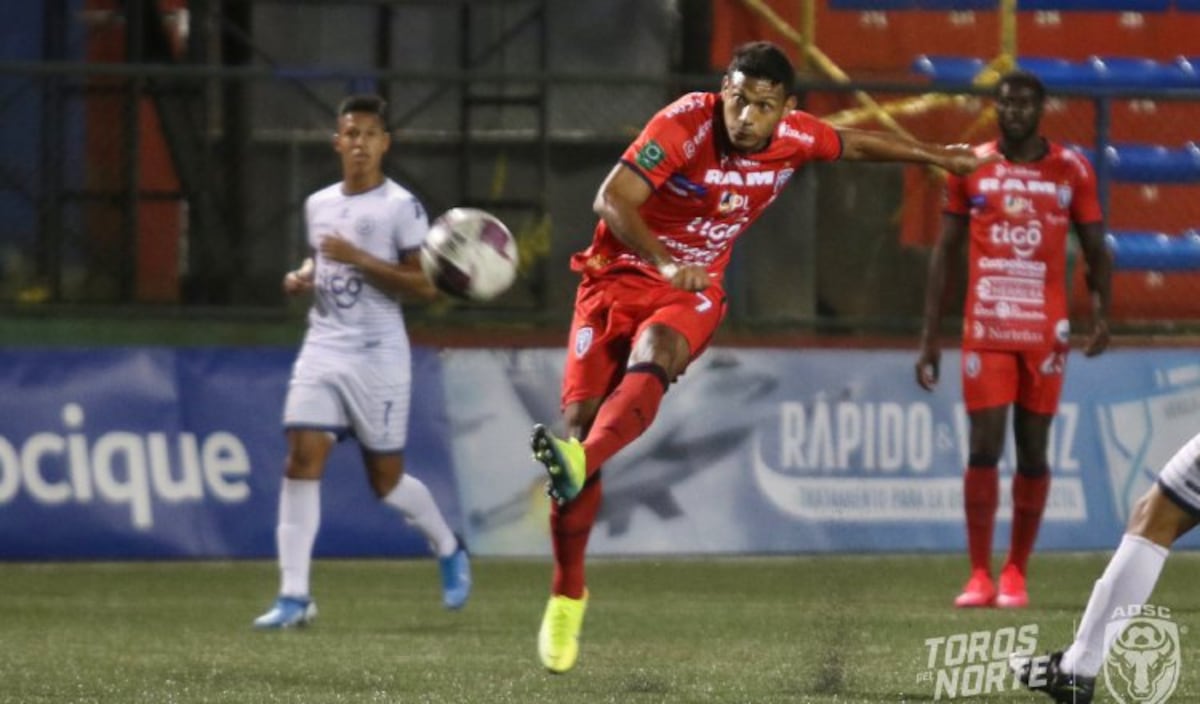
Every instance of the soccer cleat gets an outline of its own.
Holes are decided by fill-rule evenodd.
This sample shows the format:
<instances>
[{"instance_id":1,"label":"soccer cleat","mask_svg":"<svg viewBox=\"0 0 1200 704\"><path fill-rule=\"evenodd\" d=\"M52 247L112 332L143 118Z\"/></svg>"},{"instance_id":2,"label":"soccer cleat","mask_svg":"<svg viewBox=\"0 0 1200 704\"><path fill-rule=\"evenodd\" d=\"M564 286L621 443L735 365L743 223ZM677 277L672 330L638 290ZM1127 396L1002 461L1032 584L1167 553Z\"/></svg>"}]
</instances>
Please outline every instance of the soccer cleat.
<instances>
[{"instance_id":1,"label":"soccer cleat","mask_svg":"<svg viewBox=\"0 0 1200 704\"><path fill-rule=\"evenodd\" d=\"M1025 608L1029 602L1025 578L1015 565L1006 564L999 577L999 592L996 598L996 605L1003 608Z\"/></svg>"},{"instance_id":2,"label":"soccer cleat","mask_svg":"<svg viewBox=\"0 0 1200 704\"><path fill-rule=\"evenodd\" d=\"M980 569L973 571L971 576L960 595L955 600L954 605L960 608L983 607L992 606L996 598L996 588L991 577L985 570Z\"/></svg>"},{"instance_id":3,"label":"soccer cleat","mask_svg":"<svg viewBox=\"0 0 1200 704\"><path fill-rule=\"evenodd\" d=\"M558 504L564 504L575 498L582 489L587 477L584 449L578 438L559 439L545 425L536 424L532 432L531 445L534 459L544 465L549 476L549 485L547 492Z\"/></svg>"},{"instance_id":4,"label":"soccer cleat","mask_svg":"<svg viewBox=\"0 0 1200 704\"><path fill-rule=\"evenodd\" d=\"M262 630L282 629L305 626L315 619L317 612L316 604L312 599L305 597L294 597L281 595L276 600L270 610L253 621L253 628Z\"/></svg>"},{"instance_id":5,"label":"soccer cleat","mask_svg":"<svg viewBox=\"0 0 1200 704\"><path fill-rule=\"evenodd\" d=\"M562 595L552 595L547 604L538 636L538 646L539 656L544 667L552 673L561 674L572 668L577 658L579 649L579 637L589 594L585 591L581 599L575 599Z\"/></svg>"},{"instance_id":6,"label":"soccer cleat","mask_svg":"<svg viewBox=\"0 0 1200 704\"><path fill-rule=\"evenodd\" d=\"M441 576L443 592L443 605L448 609L456 610L462 608L468 600L472 586L472 582L469 555L462 539L457 536L458 540L458 547L455 552L445 558L439 558L439 565Z\"/></svg>"},{"instance_id":7,"label":"soccer cleat","mask_svg":"<svg viewBox=\"0 0 1200 704\"><path fill-rule=\"evenodd\" d=\"M1013 656L1010 660L1010 667L1021 684L1032 691L1044 693L1060 704L1089 704L1093 701L1095 686L1095 677L1085 677L1066 672L1061 669L1061 661L1064 653L1060 651L1046 656L1031 657Z\"/></svg>"}]
</instances>

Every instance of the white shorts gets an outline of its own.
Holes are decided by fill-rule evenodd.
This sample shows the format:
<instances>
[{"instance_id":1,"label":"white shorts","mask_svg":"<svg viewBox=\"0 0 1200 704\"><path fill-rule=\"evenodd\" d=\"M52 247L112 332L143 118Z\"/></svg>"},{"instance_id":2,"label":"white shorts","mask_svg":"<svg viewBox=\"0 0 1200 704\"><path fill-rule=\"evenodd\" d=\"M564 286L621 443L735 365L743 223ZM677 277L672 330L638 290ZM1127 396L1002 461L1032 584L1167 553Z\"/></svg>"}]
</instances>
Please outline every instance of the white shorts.
<instances>
[{"instance_id":1,"label":"white shorts","mask_svg":"<svg viewBox=\"0 0 1200 704\"><path fill-rule=\"evenodd\" d=\"M1200 433L1181 447L1165 466L1158 477L1158 485L1174 502L1187 512L1200 517Z\"/></svg>"},{"instance_id":2,"label":"white shorts","mask_svg":"<svg viewBox=\"0 0 1200 704\"><path fill-rule=\"evenodd\" d=\"M283 422L286 429L311 429L328 431L342 438L352 433L364 449L379 454L397 453L403 450L406 442L411 388L411 359L407 348L377 348L349 353L332 353L328 350L305 347L295 362L285 405Z\"/></svg>"}]
</instances>

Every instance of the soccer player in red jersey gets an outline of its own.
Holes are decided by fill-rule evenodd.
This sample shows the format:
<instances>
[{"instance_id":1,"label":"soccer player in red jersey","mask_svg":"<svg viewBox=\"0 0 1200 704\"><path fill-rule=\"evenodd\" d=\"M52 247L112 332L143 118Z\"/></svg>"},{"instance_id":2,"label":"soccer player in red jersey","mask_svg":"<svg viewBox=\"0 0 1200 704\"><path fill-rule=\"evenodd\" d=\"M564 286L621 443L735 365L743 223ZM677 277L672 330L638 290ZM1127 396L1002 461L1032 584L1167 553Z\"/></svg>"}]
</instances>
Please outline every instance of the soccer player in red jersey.
<instances>
[{"instance_id":1,"label":"soccer player in red jersey","mask_svg":"<svg viewBox=\"0 0 1200 704\"><path fill-rule=\"evenodd\" d=\"M587 597L584 576L584 550L602 499L600 466L648 428L670 383L706 348L726 310L723 276L734 242L778 195L796 170L808 162L838 159L900 161L933 164L964 175L985 161L968 148L931 145L878 132L837 129L795 108L793 68L784 52L768 42L755 42L737 49L718 93L691 93L680 98L654 115L601 185L593 206L600 218L590 247L573 258L572 268L582 274L572 322L562 392L566 438L559 438L543 425L535 426L532 442L535 457L547 467L554 504L550 517L555 567L552 587L538 639L541 662L552 672L564 672L574 665Z\"/></svg>"},{"instance_id":2,"label":"soccer player in red jersey","mask_svg":"<svg viewBox=\"0 0 1200 704\"><path fill-rule=\"evenodd\" d=\"M1107 348L1111 269L1093 170L1082 155L1045 139L1038 132L1045 99L1044 87L1033 74L1014 71L998 82L995 105L1001 138L975 148L979 157L1002 156L965 177L949 177L942 233L929 265L921 348L916 365L917 384L930 391L937 384L940 356L938 331L947 280L946 269L969 240L969 267L963 331L962 384L969 421L969 458L963 482L971 577L954 604L961 607L1024 607L1027 603L1026 570L1046 502L1050 483L1047 449L1051 423L1058 407L1069 342L1066 267L1068 234L1072 222L1086 262L1093 326L1084 351L1089 358ZM1013 425L1016 447L1016 473L1012 482L1013 515L1010 548L997 588L991 576L991 550L999 490L997 464L1002 453L1009 405L1015 405Z\"/></svg>"}]
</instances>

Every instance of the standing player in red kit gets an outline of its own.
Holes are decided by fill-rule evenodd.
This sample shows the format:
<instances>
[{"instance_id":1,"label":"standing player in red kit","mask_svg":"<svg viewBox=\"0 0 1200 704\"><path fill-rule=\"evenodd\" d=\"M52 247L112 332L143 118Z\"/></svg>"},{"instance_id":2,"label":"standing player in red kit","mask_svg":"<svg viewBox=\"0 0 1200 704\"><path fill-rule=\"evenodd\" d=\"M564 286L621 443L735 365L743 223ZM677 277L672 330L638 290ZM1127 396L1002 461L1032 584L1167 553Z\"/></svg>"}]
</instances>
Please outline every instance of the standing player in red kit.
<instances>
[{"instance_id":1,"label":"standing player in red kit","mask_svg":"<svg viewBox=\"0 0 1200 704\"><path fill-rule=\"evenodd\" d=\"M1066 268L1068 231L1072 222L1086 262L1093 326L1084 352L1088 357L1101 354L1110 342L1106 318L1109 307L1111 269L1093 171L1083 155L1042 138L1038 131L1045 98L1044 86L1032 73L1016 72L1005 75L997 85L996 110L1001 139L976 147L979 157L1002 156L966 177L949 177L942 234L929 266L921 349L916 365L917 384L931 391L937 382L940 357L938 330L947 280L946 269L969 240L969 272L963 330L962 385L969 421L969 458L964 480L964 501L972 575L954 604L961 607L1022 607L1027 604L1026 569L1046 503L1050 483L1047 449L1052 419L1057 411L1069 342ZM1012 484L1013 517L1010 550L996 587L991 575L991 550L999 490L997 465L1002 453L1009 405L1015 405L1013 426L1016 445L1016 472Z\"/></svg>"},{"instance_id":2,"label":"standing player in red kit","mask_svg":"<svg viewBox=\"0 0 1200 704\"><path fill-rule=\"evenodd\" d=\"M590 247L573 258L572 268L582 274L571 329L562 392L566 438L559 438L543 425L535 426L532 441L534 456L547 467L554 504L550 517L555 567L552 587L538 639L540 660L551 672L564 672L574 665L587 597L584 576L584 550L602 499L600 465L646 431L667 388L707 346L726 310L723 276L734 242L778 195L796 170L809 161L880 160L935 164L956 173L968 174L983 161L969 149L930 145L881 133L837 129L795 108L793 67L785 54L775 45L757 41L737 49L718 93L691 93L680 98L653 117L601 185L593 206L600 218Z\"/></svg>"}]
</instances>

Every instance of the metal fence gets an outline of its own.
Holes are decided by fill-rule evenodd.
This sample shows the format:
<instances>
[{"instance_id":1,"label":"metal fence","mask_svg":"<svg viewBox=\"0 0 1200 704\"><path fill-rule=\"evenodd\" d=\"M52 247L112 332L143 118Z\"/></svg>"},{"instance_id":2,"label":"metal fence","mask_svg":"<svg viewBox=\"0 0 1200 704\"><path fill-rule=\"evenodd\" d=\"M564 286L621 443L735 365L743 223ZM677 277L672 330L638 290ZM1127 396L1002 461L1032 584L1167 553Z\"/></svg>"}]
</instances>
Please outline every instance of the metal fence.
<instances>
[{"instance_id":1,"label":"metal fence","mask_svg":"<svg viewBox=\"0 0 1200 704\"><path fill-rule=\"evenodd\" d=\"M470 202L494 209L511 225L521 241L523 277L511 293L488 307L442 306L424 314L448 322L485 319L560 324L569 310L574 283L565 260L591 238L591 196L624 147L655 110L685 90L716 88L720 77L477 71L294 70L278 66L227 68L210 66L0 62L0 122L8 126L0 161L0 302L17 305L223 306L233 313L246 308L283 307L279 277L302 258L301 207L306 194L339 178L330 144L336 103L349 91L371 90L387 95L396 139L385 169L420 195L432 212ZM815 167L796 182L740 244L731 275L732 323L748 326L797 326L870 331L916 329L929 247L937 234L938 177L914 166L835 164ZM1200 261L1188 253L1200 221L1200 154L1188 143L1200 106L1200 91L1096 91L1056 92L1043 122L1048 136L1089 149L1095 158L1112 231L1151 235L1166 254L1138 259L1117 274L1115 313L1119 326L1174 330L1200 321ZM939 106L896 113L902 124L920 138L946 142L988 140L996 131L986 115L989 99L967 91ZM804 106L821 115L853 106L852 90L867 88L886 104L919 95L923 85L804 85ZM1143 172L1129 166L1140 158L1154 162ZM1081 273L1073 271L1075 290L1082 291Z\"/></svg>"}]
</instances>

